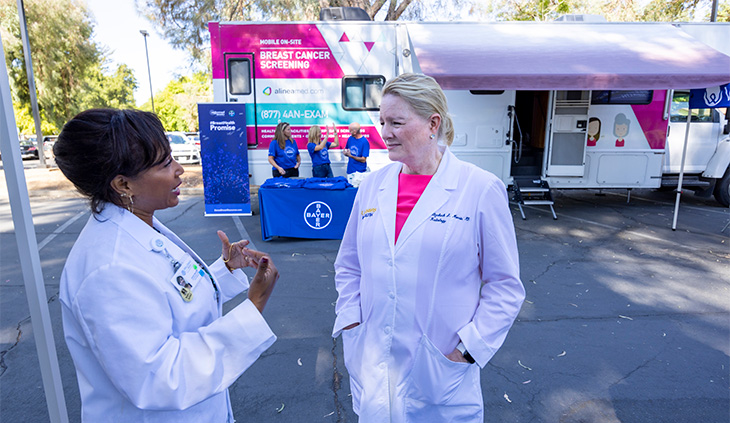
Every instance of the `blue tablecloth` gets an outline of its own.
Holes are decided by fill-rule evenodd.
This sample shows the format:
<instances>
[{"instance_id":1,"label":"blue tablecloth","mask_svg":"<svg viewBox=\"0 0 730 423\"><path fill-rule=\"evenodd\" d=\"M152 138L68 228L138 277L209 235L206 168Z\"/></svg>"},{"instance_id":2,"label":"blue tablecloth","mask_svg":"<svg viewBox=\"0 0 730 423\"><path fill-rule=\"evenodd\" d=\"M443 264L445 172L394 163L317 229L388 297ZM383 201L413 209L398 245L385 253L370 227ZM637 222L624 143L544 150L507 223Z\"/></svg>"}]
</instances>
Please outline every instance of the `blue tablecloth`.
<instances>
[{"instance_id":1,"label":"blue tablecloth","mask_svg":"<svg viewBox=\"0 0 730 423\"><path fill-rule=\"evenodd\" d=\"M276 236L316 239L341 239L343 235L354 201L357 189L350 187L343 189L311 189L312 183L308 189L297 183L301 187L286 187L281 185L274 187L265 183L259 188L258 195L261 220L262 237L266 242Z\"/></svg>"}]
</instances>

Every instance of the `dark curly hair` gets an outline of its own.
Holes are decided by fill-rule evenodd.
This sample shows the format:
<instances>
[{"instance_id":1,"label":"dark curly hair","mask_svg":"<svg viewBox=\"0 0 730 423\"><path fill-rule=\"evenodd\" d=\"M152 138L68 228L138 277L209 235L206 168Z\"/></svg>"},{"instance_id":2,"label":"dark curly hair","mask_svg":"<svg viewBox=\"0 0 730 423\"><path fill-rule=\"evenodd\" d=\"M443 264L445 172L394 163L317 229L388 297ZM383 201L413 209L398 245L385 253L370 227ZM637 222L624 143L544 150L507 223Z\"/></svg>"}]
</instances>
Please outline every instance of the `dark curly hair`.
<instances>
[{"instance_id":1,"label":"dark curly hair","mask_svg":"<svg viewBox=\"0 0 730 423\"><path fill-rule=\"evenodd\" d=\"M80 113L65 124L53 148L56 163L65 176L71 181L82 194L89 198L91 210L95 214L99 214L107 202L123 206L121 198L111 185L112 180L118 175L134 178L142 172L164 161L171 154L171 148L160 120L153 113L129 109L124 110L112 109L91 109Z\"/></svg>"}]
</instances>

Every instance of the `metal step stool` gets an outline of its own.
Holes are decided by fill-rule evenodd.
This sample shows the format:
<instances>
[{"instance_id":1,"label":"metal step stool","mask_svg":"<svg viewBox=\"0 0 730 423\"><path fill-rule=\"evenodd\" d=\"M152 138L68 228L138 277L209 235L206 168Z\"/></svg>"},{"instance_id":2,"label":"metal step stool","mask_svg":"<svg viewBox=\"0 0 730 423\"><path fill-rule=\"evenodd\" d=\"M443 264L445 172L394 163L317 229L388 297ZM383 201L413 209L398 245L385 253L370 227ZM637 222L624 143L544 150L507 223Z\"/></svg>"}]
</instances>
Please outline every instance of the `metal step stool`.
<instances>
[{"instance_id":1,"label":"metal step stool","mask_svg":"<svg viewBox=\"0 0 730 423\"><path fill-rule=\"evenodd\" d=\"M554 203L551 194L548 182L543 180L539 177L515 177L513 183L513 200L517 203L523 220L527 220L522 205L549 206L554 220L558 219L553 207Z\"/></svg>"}]
</instances>

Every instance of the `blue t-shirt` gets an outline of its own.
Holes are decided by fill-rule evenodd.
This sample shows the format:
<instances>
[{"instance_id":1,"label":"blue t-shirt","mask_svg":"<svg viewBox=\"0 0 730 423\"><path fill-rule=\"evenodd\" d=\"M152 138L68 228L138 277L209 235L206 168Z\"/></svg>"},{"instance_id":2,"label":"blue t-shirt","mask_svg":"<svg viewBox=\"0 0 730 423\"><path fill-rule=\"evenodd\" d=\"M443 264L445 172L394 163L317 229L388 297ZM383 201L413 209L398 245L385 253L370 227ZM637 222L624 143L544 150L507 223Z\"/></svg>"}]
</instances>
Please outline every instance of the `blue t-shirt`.
<instances>
[{"instance_id":1,"label":"blue t-shirt","mask_svg":"<svg viewBox=\"0 0 730 423\"><path fill-rule=\"evenodd\" d=\"M325 147L319 151L315 151L315 149L318 144L314 143L308 143L307 147L312 161L312 166L317 166L331 163L328 154L328 149L332 143L331 142L327 142Z\"/></svg>"},{"instance_id":2,"label":"blue t-shirt","mask_svg":"<svg viewBox=\"0 0 730 423\"><path fill-rule=\"evenodd\" d=\"M346 148L350 151L351 155L358 157L368 157L370 147L367 138L364 136L357 138L350 136L347 141ZM367 164L358 161L351 158L348 160L347 173L364 172L367 170Z\"/></svg>"},{"instance_id":3,"label":"blue t-shirt","mask_svg":"<svg viewBox=\"0 0 730 423\"><path fill-rule=\"evenodd\" d=\"M273 139L269 147L269 151L268 155L274 157L274 161L281 167L285 169L295 168L297 162L297 156L300 154L296 143L290 140L286 140L285 146L284 150L280 148L276 140ZM273 169L277 169L274 166Z\"/></svg>"}]
</instances>

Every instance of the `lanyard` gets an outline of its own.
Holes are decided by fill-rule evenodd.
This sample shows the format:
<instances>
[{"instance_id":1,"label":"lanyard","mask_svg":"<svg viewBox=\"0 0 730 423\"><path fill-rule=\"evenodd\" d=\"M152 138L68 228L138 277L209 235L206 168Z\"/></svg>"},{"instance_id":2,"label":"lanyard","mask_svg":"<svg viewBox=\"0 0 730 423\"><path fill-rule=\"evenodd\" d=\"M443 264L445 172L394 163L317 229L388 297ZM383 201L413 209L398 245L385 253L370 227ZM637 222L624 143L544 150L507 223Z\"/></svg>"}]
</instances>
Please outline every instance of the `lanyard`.
<instances>
[{"instance_id":1,"label":"lanyard","mask_svg":"<svg viewBox=\"0 0 730 423\"><path fill-rule=\"evenodd\" d=\"M151 241L152 246L152 250L165 256L170 262L173 268L173 271L176 272L181 268L181 263L171 256L167 249L164 245L163 239L156 238ZM215 292L215 298L217 303L220 304L220 292L214 279L206 267L200 263L191 256L201 269L207 274L209 279L211 282Z\"/></svg>"}]
</instances>

